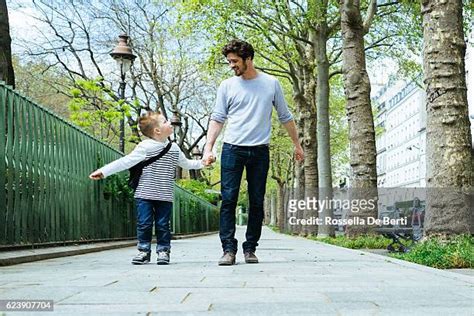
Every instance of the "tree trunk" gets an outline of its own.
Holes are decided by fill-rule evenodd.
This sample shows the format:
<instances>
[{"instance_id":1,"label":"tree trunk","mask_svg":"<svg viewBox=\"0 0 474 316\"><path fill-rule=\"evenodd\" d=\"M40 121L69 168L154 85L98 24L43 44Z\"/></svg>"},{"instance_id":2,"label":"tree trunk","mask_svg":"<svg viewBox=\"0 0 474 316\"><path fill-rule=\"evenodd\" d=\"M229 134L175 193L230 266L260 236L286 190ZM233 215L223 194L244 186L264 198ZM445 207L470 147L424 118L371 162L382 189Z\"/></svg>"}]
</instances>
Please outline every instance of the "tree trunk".
<instances>
[{"instance_id":1,"label":"tree trunk","mask_svg":"<svg viewBox=\"0 0 474 316\"><path fill-rule=\"evenodd\" d=\"M317 65L317 98L316 102L317 106L317 141L318 147L317 151L318 165L319 195L320 199L332 200L333 193L332 188L332 173L331 166L330 143L329 101L329 62L327 57L326 46L328 40L327 35L327 27L326 23L321 23L318 30L315 42L315 46ZM328 207L323 207L319 210L319 217L323 219L322 223L318 228L318 237L335 236L334 226L325 224L325 218L333 219L333 209L329 204Z\"/></svg>"},{"instance_id":2,"label":"tree trunk","mask_svg":"<svg viewBox=\"0 0 474 316\"><path fill-rule=\"evenodd\" d=\"M288 182L289 184L288 189L290 193L289 198L289 199L296 200L301 199L299 198L304 198L304 191L301 197L300 193L301 195L300 190L297 184L299 180L296 176L296 171L299 165L302 171L303 169L303 164L298 163L295 159L295 161L292 165L292 176L289 180ZM291 227L290 225L291 232L292 234L296 234L297 235L301 233L300 228L301 230L301 226L292 225ZM293 215L297 218L302 218L303 216L303 211L298 211L300 212L294 212ZM303 186L304 184L304 175L303 178ZM301 138L299 139L302 139L302 135Z\"/></svg>"},{"instance_id":3,"label":"tree trunk","mask_svg":"<svg viewBox=\"0 0 474 316\"><path fill-rule=\"evenodd\" d=\"M0 0L0 80L5 81L7 85L9 85L15 88L15 84L14 71L12 62L11 45L11 39L9 29L8 9L7 8L6 0Z\"/></svg>"},{"instance_id":4,"label":"tree trunk","mask_svg":"<svg viewBox=\"0 0 474 316\"><path fill-rule=\"evenodd\" d=\"M470 125L468 114L467 91L465 77L465 66L464 62L466 46L463 31L462 0L422 0L424 51L424 81L426 89L427 129L426 139L427 171L427 180L428 194L425 224L425 236L437 235L444 237L455 234L470 233L470 227L473 205L468 206L468 193L472 194L473 185L473 172L471 162L472 157Z\"/></svg>"},{"instance_id":5,"label":"tree trunk","mask_svg":"<svg viewBox=\"0 0 474 316\"><path fill-rule=\"evenodd\" d=\"M316 96L316 83L314 74L315 64L315 53L313 45L309 44L305 46L304 59L302 67L304 90L305 107L301 110L304 115L304 135L303 148L305 153L304 168L305 187L304 194L305 200L309 199L318 198L318 146L316 137L317 129ZM302 233L306 235L316 235L318 230L318 225L306 225L302 227ZM318 217L318 213L316 209L307 208L304 212L304 219L309 220L312 218ZM315 29L310 29L309 41L313 42L315 38Z\"/></svg>"},{"instance_id":6,"label":"tree trunk","mask_svg":"<svg viewBox=\"0 0 474 316\"><path fill-rule=\"evenodd\" d=\"M270 226L274 226L276 225L277 211L277 202L276 195L274 194L271 195L270 206Z\"/></svg>"},{"instance_id":7,"label":"tree trunk","mask_svg":"<svg viewBox=\"0 0 474 316\"><path fill-rule=\"evenodd\" d=\"M376 198L377 179L376 166L376 154L374 124L370 96L370 82L366 69L364 45L364 29L358 1L341 0L341 26L343 42L343 73L349 129L351 176L351 184L352 190L351 199L360 201ZM349 212L349 218L358 218L365 220L369 217L377 217L377 207L373 209L366 208L355 213L354 210ZM351 236L369 233L374 226L359 225L348 226L347 234ZM353 188L358 189L356 193Z\"/></svg>"},{"instance_id":8,"label":"tree trunk","mask_svg":"<svg viewBox=\"0 0 474 316\"><path fill-rule=\"evenodd\" d=\"M296 190L295 199L304 199L305 181L305 177L304 162L300 162L296 161L295 164L295 178ZM304 146L304 135L305 121L304 117L301 113L301 111L304 107L304 99L302 98L301 100L295 99L297 106L296 112L299 113L299 117L296 123L297 128L298 132L298 137L301 143L302 147Z\"/></svg>"},{"instance_id":9,"label":"tree trunk","mask_svg":"<svg viewBox=\"0 0 474 316\"><path fill-rule=\"evenodd\" d=\"M287 207L291 194L289 189L285 186L283 191L284 191L283 205L284 217L285 218L284 223L284 230L282 230L286 233L291 233L289 222L289 217L294 215L292 213L288 212L288 207Z\"/></svg>"},{"instance_id":10,"label":"tree trunk","mask_svg":"<svg viewBox=\"0 0 474 316\"><path fill-rule=\"evenodd\" d=\"M316 118L316 109L313 102L312 105L308 107L305 122L305 131L304 146L303 146L305 154L304 167L304 177L305 181L304 194L305 199L318 198L318 158L316 134L316 127L317 123ZM318 230L318 225L307 225L302 227L302 233L306 235L316 235ZM307 208L304 212L304 216L303 218L308 220L319 215L318 214L317 210ZM314 81L310 85L315 86Z\"/></svg>"},{"instance_id":11,"label":"tree trunk","mask_svg":"<svg viewBox=\"0 0 474 316\"><path fill-rule=\"evenodd\" d=\"M293 89L294 93L293 98L295 102L296 106L296 112L298 116L296 123L298 135L301 145L304 149L305 125L306 120L302 111L306 106L305 103L305 99L300 87L298 87L298 82L293 82ZM294 189L292 198L296 200L303 200L305 192L305 177L304 162L295 161L294 170L295 175L294 180ZM302 233L300 225L294 225L290 227L291 233L298 234ZM293 214L298 218L303 218L305 212L301 210Z\"/></svg>"},{"instance_id":12,"label":"tree trunk","mask_svg":"<svg viewBox=\"0 0 474 316\"><path fill-rule=\"evenodd\" d=\"M271 196L270 194L266 194L264 201L264 225L269 225L270 221L271 207Z\"/></svg>"},{"instance_id":13,"label":"tree trunk","mask_svg":"<svg viewBox=\"0 0 474 316\"><path fill-rule=\"evenodd\" d=\"M286 219L285 216L285 206L284 202L285 198L284 185L279 183L278 186L278 202L277 221L277 225L281 233L282 232L283 232Z\"/></svg>"}]
</instances>

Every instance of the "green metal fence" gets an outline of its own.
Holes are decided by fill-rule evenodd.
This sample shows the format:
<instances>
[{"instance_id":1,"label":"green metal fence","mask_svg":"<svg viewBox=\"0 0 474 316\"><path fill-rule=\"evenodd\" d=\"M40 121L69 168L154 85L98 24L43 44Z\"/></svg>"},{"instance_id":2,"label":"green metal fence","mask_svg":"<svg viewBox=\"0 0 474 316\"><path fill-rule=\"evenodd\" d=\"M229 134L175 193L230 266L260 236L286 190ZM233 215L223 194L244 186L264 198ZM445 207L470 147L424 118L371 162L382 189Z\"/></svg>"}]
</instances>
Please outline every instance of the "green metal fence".
<instances>
[{"instance_id":1,"label":"green metal fence","mask_svg":"<svg viewBox=\"0 0 474 316\"><path fill-rule=\"evenodd\" d=\"M213 231L217 231L219 227L219 210L216 206L194 195L188 191L175 185L174 196L173 211L171 225L172 231L176 234L206 232Z\"/></svg>"},{"instance_id":2,"label":"green metal fence","mask_svg":"<svg viewBox=\"0 0 474 316\"><path fill-rule=\"evenodd\" d=\"M135 235L133 207L132 203L122 203L114 199L105 200L103 194L104 183L90 181L87 175L102 163L122 157L120 153L42 107L0 83L0 157L5 157L0 164L0 189L0 200L3 207L0 218L0 243L4 245L39 244L51 242L89 240L127 237Z\"/></svg>"},{"instance_id":3,"label":"green metal fence","mask_svg":"<svg viewBox=\"0 0 474 316\"><path fill-rule=\"evenodd\" d=\"M75 241L114 239L132 237L136 236L134 207L132 201L114 197L110 198L104 197L105 182L88 180L89 173L104 164L122 156L122 154L22 95L0 82L0 188L5 188L0 193L0 246L42 244ZM183 214L180 207L175 207L172 226L175 233L195 232L216 230L218 224L215 219L217 208L194 196L177 189L177 204L184 207ZM202 214L198 216L195 207L202 208Z\"/></svg>"}]
</instances>

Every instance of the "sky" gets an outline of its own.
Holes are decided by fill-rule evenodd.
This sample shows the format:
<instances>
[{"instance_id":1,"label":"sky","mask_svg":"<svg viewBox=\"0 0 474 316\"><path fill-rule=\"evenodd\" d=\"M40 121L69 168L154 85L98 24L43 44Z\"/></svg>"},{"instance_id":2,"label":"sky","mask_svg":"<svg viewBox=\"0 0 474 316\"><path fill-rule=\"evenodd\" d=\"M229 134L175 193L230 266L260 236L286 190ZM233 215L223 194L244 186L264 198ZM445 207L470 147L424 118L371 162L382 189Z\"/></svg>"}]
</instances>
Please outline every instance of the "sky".
<instances>
[{"instance_id":1,"label":"sky","mask_svg":"<svg viewBox=\"0 0 474 316\"><path fill-rule=\"evenodd\" d=\"M16 8L11 5L8 8L11 37L15 44L15 38L19 37L30 40L34 40L40 34L37 29L40 25L38 21L33 18L35 12L32 7ZM20 1L17 3L22 3L25 1Z\"/></svg>"}]
</instances>

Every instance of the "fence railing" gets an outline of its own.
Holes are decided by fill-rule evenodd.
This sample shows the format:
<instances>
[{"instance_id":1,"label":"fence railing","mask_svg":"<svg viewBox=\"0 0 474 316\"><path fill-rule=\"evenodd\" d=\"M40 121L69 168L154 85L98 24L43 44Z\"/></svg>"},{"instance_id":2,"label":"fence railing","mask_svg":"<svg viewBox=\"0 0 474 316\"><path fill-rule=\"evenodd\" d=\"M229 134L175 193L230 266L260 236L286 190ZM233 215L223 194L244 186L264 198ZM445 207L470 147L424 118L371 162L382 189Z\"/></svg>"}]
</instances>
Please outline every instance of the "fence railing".
<instances>
[{"instance_id":1,"label":"fence railing","mask_svg":"<svg viewBox=\"0 0 474 316\"><path fill-rule=\"evenodd\" d=\"M106 184L102 181L92 181L88 179L89 173L104 164L123 156L120 152L97 139L0 82L0 189L0 214L0 246L25 245L126 238L136 236L136 218L132 199L105 198ZM178 187L172 225L175 233L197 232L217 229L215 219L216 207L188 193L183 193ZM200 212L194 211L196 206L200 208Z\"/></svg>"},{"instance_id":2,"label":"fence railing","mask_svg":"<svg viewBox=\"0 0 474 316\"><path fill-rule=\"evenodd\" d=\"M177 234L206 232L211 231L217 231L219 228L219 210L216 206L180 187L175 184L173 210L171 226L173 233Z\"/></svg>"}]
</instances>

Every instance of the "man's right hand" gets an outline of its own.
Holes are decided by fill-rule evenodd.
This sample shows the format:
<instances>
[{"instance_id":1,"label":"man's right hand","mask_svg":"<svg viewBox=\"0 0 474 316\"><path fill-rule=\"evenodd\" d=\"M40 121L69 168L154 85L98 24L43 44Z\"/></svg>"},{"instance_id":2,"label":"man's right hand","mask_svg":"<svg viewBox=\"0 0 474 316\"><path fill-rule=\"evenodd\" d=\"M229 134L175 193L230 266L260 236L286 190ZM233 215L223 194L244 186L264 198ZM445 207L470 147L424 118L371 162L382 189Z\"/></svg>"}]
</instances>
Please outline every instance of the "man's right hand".
<instances>
[{"instance_id":1,"label":"man's right hand","mask_svg":"<svg viewBox=\"0 0 474 316\"><path fill-rule=\"evenodd\" d=\"M295 147L295 157L298 162L300 162L304 161L304 152L300 144L298 143Z\"/></svg>"},{"instance_id":2,"label":"man's right hand","mask_svg":"<svg viewBox=\"0 0 474 316\"><path fill-rule=\"evenodd\" d=\"M204 152L203 157L203 161L204 161L209 165L216 161L216 159L213 154L211 150L207 150L207 148Z\"/></svg>"}]
</instances>

